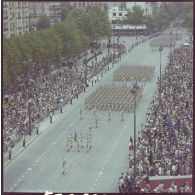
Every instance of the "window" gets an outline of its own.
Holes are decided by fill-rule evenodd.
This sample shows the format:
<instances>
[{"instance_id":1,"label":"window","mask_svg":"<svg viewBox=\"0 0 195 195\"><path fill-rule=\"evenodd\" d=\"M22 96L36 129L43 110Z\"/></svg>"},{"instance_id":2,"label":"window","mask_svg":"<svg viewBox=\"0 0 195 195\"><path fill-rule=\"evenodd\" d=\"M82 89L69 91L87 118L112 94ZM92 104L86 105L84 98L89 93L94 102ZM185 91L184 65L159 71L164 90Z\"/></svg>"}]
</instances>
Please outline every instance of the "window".
<instances>
[{"instance_id":1,"label":"window","mask_svg":"<svg viewBox=\"0 0 195 195\"><path fill-rule=\"evenodd\" d=\"M113 13L113 16L116 16L116 13Z\"/></svg>"},{"instance_id":2,"label":"window","mask_svg":"<svg viewBox=\"0 0 195 195\"><path fill-rule=\"evenodd\" d=\"M22 2L18 2L18 8L22 8L21 7Z\"/></svg>"},{"instance_id":3,"label":"window","mask_svg":"<svg viewBox=\"0 0 195 195\"><path fill-rule=\"evenodd\" d=\"M122 13L119 13L119 16L122 16Z\"/></svg>"},{"instance_id":4,"label":"window","mask_svg":"<svg viewBox=\"0 0 195 195\"><path fill-rule=\"evenodd\" d=\"M18 19L21 19L21 14L22 13L18 12Z\"/></svg>"}]
</instances>

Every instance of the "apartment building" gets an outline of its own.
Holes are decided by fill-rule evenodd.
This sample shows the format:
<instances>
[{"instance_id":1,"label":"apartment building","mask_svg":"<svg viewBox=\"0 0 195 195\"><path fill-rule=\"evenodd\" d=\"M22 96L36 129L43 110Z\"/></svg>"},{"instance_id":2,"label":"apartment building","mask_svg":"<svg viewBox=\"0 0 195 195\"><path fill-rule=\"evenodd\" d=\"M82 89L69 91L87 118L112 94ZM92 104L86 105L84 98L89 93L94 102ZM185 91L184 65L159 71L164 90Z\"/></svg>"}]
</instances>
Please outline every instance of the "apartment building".
<instances>
[{"instance_id":1,"label":"apartment building","mask_svg":"<svg viewBox=\"0 0 195 195\"><path fill-rule=\"evenodd\" d=\"M108 14L109 21L113 24L117 22L118 20L122 20L126 19L128 11L127 10L123 10L119 8L121 7L113 7L109 9Z\"/></svg>"},{"instance_id":2,"label":"apartment building","mask_svg":"<svg viewBox=\"0 0 195 195\"><path fill-rule=\"evenodd\" d=\"M23 2L21 1L17 2L7 1L3 1L3 37L4 35L7 39L8 38L12 35L13 35L17 36L26 33L24 32L29 32L29 17L28 6L28 2Z\"/></svg>"}]
</instances>

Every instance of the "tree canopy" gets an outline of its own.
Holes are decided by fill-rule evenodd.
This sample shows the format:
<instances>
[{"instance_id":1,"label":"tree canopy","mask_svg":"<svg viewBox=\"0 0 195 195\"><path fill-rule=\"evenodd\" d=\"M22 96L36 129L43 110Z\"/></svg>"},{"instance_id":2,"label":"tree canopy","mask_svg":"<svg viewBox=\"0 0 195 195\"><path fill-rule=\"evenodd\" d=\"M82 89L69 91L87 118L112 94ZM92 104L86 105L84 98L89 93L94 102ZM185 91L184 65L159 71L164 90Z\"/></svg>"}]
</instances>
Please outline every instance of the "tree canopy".
<instances>
[{"instance_id":1,"label":"tree canopy","mask_svg":"<svg viewBox=\"0 0 195 195\"><path fill-rule=\"evenodd\" d=\"M50 18L47 16L41 16L38 21L37 25L37 29L40 30L49 28L50 24Z\"/></svg>"},{"instance_id":2,"label":"tree canopy","mask_svg":"<svg viewBox=\"0 0 195 195\"><path fill-rule=\"evenodd\" d=\"M134 25L136 26L144 23L144 10L140 7L142 6L136 5L135 4L132 8L132 10L129 10L127 15L128 21L129 24Z\"/></svg>"},{"instance_id":3,"label":"tree canopy","mask_svg":"<svg viewBox=\"0 0 195 195\"><path fill-rule=\"evenodd\" d=\"M89 47L91 41L95 41L100 38L105 36L109 38L111 35L111 26L105 11L100 9L99 7L90 7L86 10L79 9L72 6L71 8L62 22L59 22L49 27L48 22L49 24L48 18L44 16L40 18L38 26L39 31L32 31L16 37L12 37L8 39L3 38L3 81L5 86L9 86L14 80L17 76L23 72L26 73L33 70L33 64L37 64L46 68L54 62L58 61L62 58L70 58L75 56L79 54L85 50Z\"/></svg>"}]
</instances>

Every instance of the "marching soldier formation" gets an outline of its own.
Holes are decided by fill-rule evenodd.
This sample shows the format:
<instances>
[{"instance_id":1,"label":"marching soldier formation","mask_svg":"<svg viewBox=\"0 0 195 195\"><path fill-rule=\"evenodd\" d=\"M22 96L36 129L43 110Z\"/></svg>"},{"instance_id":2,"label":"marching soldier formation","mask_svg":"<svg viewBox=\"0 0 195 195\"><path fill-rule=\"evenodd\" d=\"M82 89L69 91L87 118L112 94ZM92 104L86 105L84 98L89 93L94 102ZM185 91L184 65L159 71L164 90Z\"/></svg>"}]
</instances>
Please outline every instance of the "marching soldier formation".
<instances>
[{"instance_id":1,"label":"marching soldier formation","mask_svg":"<svg viewBox=\"0 0 195 195\"><path fill-rule=\"evenodd\" d=\"M143 82L151 81L154 75L155 68L154 66L144 65L146 66L141 65L137 66L133 65L131 66L122 66L118 68L118 69L114 71L113 76L113 80L116 81L130 81L134 80L139 81L145 81Z\"/></svg>"},{"instance_id":2,"label":"marching soldier formation","mask_svg":"<svg viewBox=\"0 0 195 195\"><path fill-rule=\"evenodd\" d=\"M172 35L168 35L159 37L154 39L150 41L150 47L153 48L155 47L158 48L161 46L164 47L174 47L176 43L176 40L180 40L182 37L182 35L180 34L176 34Z\"/></svg>"},{"instance_id":3,"label":"marching soldier formation","mask_svg":"<svg viewBox=\"0 0 195 195\"><path fill-rule=\"evenodd\" d=\"M129 87L125 85L118 85L112 84L114 85L100 85L95 92L93 92L90 96L85 99L85 108L89 110L96 109L100 110L101 111L119 111L130 112L133 108L133 99L134 95L131 92L131 87ZM139 103L142 97L142 94L143 88L139 88L137 92L136 98L137 104ZM97 124L97 122L95 119L95 123Z\"/></svg>"}]
</instances>

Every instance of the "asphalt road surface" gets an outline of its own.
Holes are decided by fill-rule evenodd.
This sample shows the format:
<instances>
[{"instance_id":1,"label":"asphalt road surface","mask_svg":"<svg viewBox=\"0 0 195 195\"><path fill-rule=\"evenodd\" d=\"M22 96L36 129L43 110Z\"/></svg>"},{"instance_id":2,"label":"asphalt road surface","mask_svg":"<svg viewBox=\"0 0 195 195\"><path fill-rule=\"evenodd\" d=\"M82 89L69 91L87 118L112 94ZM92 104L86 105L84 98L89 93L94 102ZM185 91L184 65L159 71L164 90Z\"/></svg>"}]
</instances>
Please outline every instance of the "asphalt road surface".
<instances>
[{"instance_id":1,"label":"asphalt road surface","mask_svg":"<svg viewBox=\"0 0 195 195\"><path fill-rule=\"evenodd\" d=\"M97 115L99 120L97 130L94 124L93 115L91 111L85 111L81 121L79 112L83 104L85 99L98 85L112 82L112 74L119 66L131 64L140 65L151 65L155 66L155 75L151 82L146 83L143 93L143 98L136 110L137 118L137 135L141 128L141 124L145 122L146 118L146 113L156 89L156 81L159 74L160 55L159 52L152 53L148 42L136 47L129 53L116 65L92 88L74 104L59 117L47 130L44 134L39 136L36 140L4 168L4 192L43 192L47 191L56 192L118 192L118 187L117 183L121 172L128 170L128 145L129 137L133 135L133 113L124 113L124 121L122 122L119 112L112 112L111 121L108 121L108 116L107 112L103 112L97 111ZM85 147L79 154L75 147L69 152L66 151L66 141L65 136L72 129L78 132L82 132L85 136L88 131L88 127L91 122L93 129L93 135L92 148L88 154ZM162 52L162 72L168 60L167 55L171 49L164 48ZM68 164L68 170L65 176L62 173L60 162L64 157ZM126 44L130 44L135 38L121 38Z\"/></svg>"}]
</instances>

